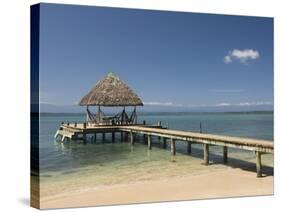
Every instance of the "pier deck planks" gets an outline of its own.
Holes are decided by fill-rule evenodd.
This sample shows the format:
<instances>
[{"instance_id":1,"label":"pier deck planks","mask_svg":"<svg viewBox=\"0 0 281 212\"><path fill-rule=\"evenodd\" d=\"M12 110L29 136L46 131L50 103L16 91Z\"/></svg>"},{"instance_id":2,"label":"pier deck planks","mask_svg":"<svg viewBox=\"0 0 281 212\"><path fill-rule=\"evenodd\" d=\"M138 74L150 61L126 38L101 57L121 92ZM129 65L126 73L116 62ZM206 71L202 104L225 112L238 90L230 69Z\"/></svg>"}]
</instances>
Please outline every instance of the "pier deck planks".
<instances>
[{"instance_id":1,"label":"pier deck planks","mask_svg":"<svg viewBox=\"0 0 281 212\"><path fill-rule=\"evenodd\" d=\"M122 132L121 133L122 136L124 132L131 134L130 138L132 146L134 143L134 134L143 134L144 138L148 138L148 149L151 150L152 145L152 141L151 136L155 136L162 137L164 142L163 144L166 148L166 139L170 139L171 143L171 152L174 156L176 153L176 148L175 143L177 140L186 141L189 149L187 153L191 153L191 143L200 143L204 145L204 164L207 165L209 164L209 145L223 146L223 157L224 163L227 163L227 147L249 150L254 151L256 155L256 159L257 177L262 177L261 153L274 153L274 143L271 141L248 138L235 137L229 136L200 133L176 130L167 129L158 124L159 125L86 125L86 123L77 123L73 124L67 123L69 124L62 124L54 137L61 136L63 142L65 138L74 139L72 140L78 139L78 135L83 135L84 143L86 140L86 134L94 134L94 138L98 132L103 134L108 133Z\"/></svg>"},{"instance_id":2,"label":"pier deck planks","mask_svg":"<svg viewBox=\"0 0 281 212\"><path fill-rule=\"evenodd\" d=\"M93 133L100 133L105 132L120 131L131 132L148 135L157 136L179 140L187 141L191 141L197 143L205 143L213 145L224 146L252 150L260 152L269 153L273 153L274 145L272 141L263 140L248 138L235 137L229 136L200 133L184 131L167 129L163 128L158 125L138 125L131 126L127 125L101 126L103 125L95 126L88 126L84 129L83 124L77 124L76 128L73 124L63 124L59 130L58 130L57 134L64 135L68 137L74 134Z\"/></svg>"}]
</instances>

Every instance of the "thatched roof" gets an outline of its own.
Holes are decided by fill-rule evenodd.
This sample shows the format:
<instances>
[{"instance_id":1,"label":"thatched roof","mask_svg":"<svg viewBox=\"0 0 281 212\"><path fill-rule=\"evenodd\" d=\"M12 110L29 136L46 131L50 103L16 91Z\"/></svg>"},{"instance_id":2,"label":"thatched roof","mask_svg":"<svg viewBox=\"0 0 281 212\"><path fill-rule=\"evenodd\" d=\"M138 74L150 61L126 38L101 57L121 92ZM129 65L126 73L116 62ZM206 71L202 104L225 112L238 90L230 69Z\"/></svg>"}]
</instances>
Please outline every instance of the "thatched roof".
<instances>
[{"instance_id":1,"label":"thatched roof","mask_svg":"<svg viewBox=\"0 0 281 212\"><path fill-rule=\"evenodd\" d=\"M115 74L111 73L109 73L105 78L101 80L91 89L89 93L82 98L79 104L79 105L83 106L88 105L94 106L98 105L103 106L142 106L143 104L140 98L121 80Z\"/></svg>"}]
</instances>

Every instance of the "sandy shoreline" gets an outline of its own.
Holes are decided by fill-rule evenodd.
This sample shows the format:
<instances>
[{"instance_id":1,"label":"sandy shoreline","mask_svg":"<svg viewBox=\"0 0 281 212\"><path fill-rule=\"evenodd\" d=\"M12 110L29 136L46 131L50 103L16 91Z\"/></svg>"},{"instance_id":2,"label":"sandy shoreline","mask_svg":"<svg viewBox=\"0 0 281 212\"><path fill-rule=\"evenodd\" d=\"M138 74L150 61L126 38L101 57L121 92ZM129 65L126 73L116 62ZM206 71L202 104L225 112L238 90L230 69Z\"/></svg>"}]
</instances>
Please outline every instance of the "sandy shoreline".
<instances>
[{"instance_id":1,"label":"sandy shoreline","mask_svg":"<svg viewBox=\"0 0 281 212\"><path fill-rule=\"evenodd\" d=\"M232 168L228 168L225 170L209 173L203 173L198 175L183 177L173 177L168 179L147 181L130 184L123 184L106 186L95 189L73 193L61 196L54 196L46 198L41 198L41 209L51 208L74 207L125 204L133 203L156 202L164 201L185 200L213 198L261 195L269 195L273 194L273 176L268 176L260 178L256 178L256 173L239 169Z\"/></svg>"}]
</instances>

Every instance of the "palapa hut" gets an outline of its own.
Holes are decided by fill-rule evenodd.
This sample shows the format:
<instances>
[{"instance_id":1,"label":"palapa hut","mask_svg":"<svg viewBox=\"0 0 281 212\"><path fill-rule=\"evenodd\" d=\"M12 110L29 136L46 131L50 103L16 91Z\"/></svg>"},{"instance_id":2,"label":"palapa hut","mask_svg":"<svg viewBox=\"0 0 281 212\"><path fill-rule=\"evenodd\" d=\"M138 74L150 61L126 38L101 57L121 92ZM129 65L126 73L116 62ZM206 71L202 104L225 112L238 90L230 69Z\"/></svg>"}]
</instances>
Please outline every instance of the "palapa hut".
<instances>
[{"instance_id":1,"label":"palapa hut","mask_svg":"<svg viewBox=\"0 0 281 212\"><path fill-rule=\"evenodd\" d=\"M105 77L105 78L101 80L91 89L89 93L84 96L81 100L79 104L81 106L87 106L87 122L95 124L111 124L109 125L116 124L137 124L137 119L136 106L143 106L141 99L117 76L111 72ZM117 114L113 116L107 116L101 111L101 106L106 107L123 107L122 112ZM133 112L129 116L124 108L128 106L133 106L134 108ZM98 106L96 114L91 113L88 106Z\"/></svg>"}]
</instances>

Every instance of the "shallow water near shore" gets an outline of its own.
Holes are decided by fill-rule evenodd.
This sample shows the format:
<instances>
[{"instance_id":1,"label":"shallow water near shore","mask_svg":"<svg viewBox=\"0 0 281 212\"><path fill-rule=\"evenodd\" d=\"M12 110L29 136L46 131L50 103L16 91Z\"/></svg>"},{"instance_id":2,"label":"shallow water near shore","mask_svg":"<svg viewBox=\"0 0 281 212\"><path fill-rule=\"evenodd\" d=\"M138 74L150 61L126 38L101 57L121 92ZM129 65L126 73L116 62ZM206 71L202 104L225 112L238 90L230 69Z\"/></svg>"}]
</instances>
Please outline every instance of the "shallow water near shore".
<instances>
[{"instance_id":1,"label":"shallow water near shore","mask_svg":"<svg viewBox=\"0 0 281 212\"><path fill-rule=\"evenodd\" d=\"M162 143L157 137L153 138L153 147L151 151L147 150L147 146L142 142L142 136L139 136L137 141L133 147L127 142L122 141L118 132L116 135L116 140L114 144L111 143L111 136L107 135L105 144L101 142L101 136L98 136L98 142L94 144L90 143L85 144L78 142L68 142L63 144L59 142L54 141L54 135L61 121L68 122L83 122L86 117L82 114L40 114L40 193L43 198L53 195L63 194L69 192L78 192L90 189L97 189L103 186L110 185L131 183L175 177L180 177L221 170L231 167L255 171L255 158L252 152L233 149L229 149L229 166L222 165L222 148L213 146L210 149L210 156L211 166L202 166L202 159L203 155L202 146L197 144L192 144L192 156L186 154L187 148L185 142L177 142L177 155L173 158L170 153L169 142L166 149L163 148ZM262 113L154 113L139 115L139 121L146 120L147 123L156 123L160 120L163 125L168 125L168 128L197 132L201 121L203 133L217 134L264 139L273 141L273 113L269 112ZM273 155L268 154L262 156L262 161L265 166L264 170L266 174L273 175Z\"/></svg>"}]
</instances>

